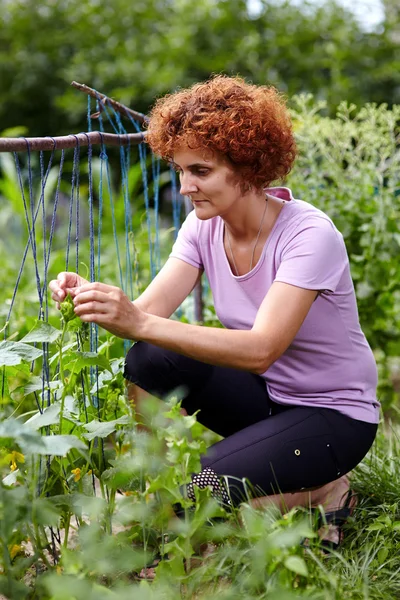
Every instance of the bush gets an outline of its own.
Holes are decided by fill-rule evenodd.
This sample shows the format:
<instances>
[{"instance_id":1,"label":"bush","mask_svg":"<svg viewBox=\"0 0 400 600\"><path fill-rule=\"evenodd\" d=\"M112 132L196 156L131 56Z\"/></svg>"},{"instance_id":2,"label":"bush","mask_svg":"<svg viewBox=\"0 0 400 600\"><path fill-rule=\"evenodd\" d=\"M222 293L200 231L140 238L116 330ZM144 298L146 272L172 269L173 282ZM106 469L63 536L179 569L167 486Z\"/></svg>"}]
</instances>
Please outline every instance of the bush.
<instances>
[{"instance_id":1,"label":"bush","mask_svg":"<svg viewBox=\"0 0 400 600\"><path fill-rule=\"evenodd\" d=\"M357 297L361 325L376 355L380 368L380 398L386 410L392 405L395 398L390 366L394 362L389 358L400 356L400 149L399 139L400 106L395 106L390 111L385 104L380 106L369 104L357 111L354 105L341 104L334 119L320 116L324 103L313 104L311 96L300 96L295 99L295 106L292 113L294 119L299 150L299 155L296 166L288 181L296 196L317 206L329 215L343 235L349 256Z\"/></svg>"}]
</instances>

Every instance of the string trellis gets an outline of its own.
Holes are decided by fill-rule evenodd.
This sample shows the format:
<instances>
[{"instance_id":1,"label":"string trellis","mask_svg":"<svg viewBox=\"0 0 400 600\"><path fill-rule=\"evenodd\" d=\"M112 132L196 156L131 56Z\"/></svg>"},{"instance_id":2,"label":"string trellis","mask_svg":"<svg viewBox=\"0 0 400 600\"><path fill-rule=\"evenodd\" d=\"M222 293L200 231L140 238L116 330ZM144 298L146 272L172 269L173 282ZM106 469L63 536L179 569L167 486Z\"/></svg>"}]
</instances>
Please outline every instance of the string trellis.
<instances>
[{"instance_id":1,"label":"string trellis","mask_svg":"<svg viewBox=\"0 0 400 600\"><path fill-rule=\"evenodd\" d=\"M146 123L147 117L120 104L90 88L74 83L75 87L88 93L88 132L68 136L37 138L1 138L0 151L13 156L14 182L20 193L23 216L27 230L27 238L8 307L3 330L4 341L9 339L13 312L22 277L33 277L36 284L38 320L47 322L49 317L48 294L48 282L61 270L73 270L91 281L100 280L104 272L133 299L139 292L139 262L135 243L139 230L141 247L147 244L141 278L153 278L161 267L160 220L160 160L148 152L142 127ZM177 190L175 174L171 169L170 180L171 216L175 237L181 221L181 204ZM36 397L39 410L43 411L46 403L44 389L49 386L48 345L43 343L43 393ZM90 352L96 352L98 348L98 326L90 325ZM102 249L105 228L107 233L107 242L112 236L114 251L113 257L108 244L106 253ZM141 213L145 215L148 242L144 240ZM92 131L92 118L96 116L100 131ZM135 133L129 133L123 124L122 114ZM91 115L93 100L96 106L96 115ZM113 134L105 131L107 125L112 127ZM62 249L64 253L64 261L59 260ZM2 396L5 389L3 373L2 384ZM52 270L55 263L59 265L56 272ZM144 211L137 207L144 203ZM102 267L105 255L106 268ZM97 377L93 371L92 380Z\"/></svg>"},{"instance_id":2,"label":"string trellis","mask_svg":"<svg viewBox=\"0 0 400 600\"><path fill-rule=\"evenodd\" d=\"M22 227L26 228L26 237L21 248L21 260L16 268L14 286L4 285L0 297L0 306L6 307L1 346L9 348L10 340L21 337L20 332L30 328L35 319L42 325L57 318L49 302L48 282L60 271L74 271L90 281L104 281L119 285L132 300L157 273L178 232L183 212L174 170L161 174L160 161L146 148L144 126L148 118L116 102L88 87L72 83L88 95L88 132L58 137L0 139L0 178L5 176L7 185L0 187L0 197L3 207L11 200L6 194L11 190L17 214L13 222L11 235L4 230L10 246L16 242L13 236L19 225L19 238L24 237ZM39 362L32 360L30 385L39 415L60 406L59 435L63 434L63 417L66 399L65 393L60 390L66 381L61 358L53 365L58 352L52 354L49 341L35 339L30 333L22 339L32 342ZM81 371L73 385L79 387L79 419L89 426L96 420L103 421L99 380L102 376L95 361L89 373ZM46 452L45 456L39 456L37 466L37 495L46 494L46 481L50 479L52 459L51 452ZM97 325L88 324L89 355L98 356L100 351ZM6 406L9 395L6 367L9 363L0 362L0 398ZM164 183L169 179L169 210L160 212L160 186L161 176ZM103 437L97 436L92 440L100 463L106 465ZM202 321L201 287L197 286L194 305L194 319ZM56 546L61 544L60 532L51 527L50 532L54 561L57 561ZM26 310L17 327L13 326L17 303L21 302ZM80 356L85 354L82 334L77 332L74 344ZM29 291L29 303L19 293L22 282ZM70 489L68 468L62 466L64 484ZM161 224L164 231L170 232L170 238L162 245ZM95 474L91 474L93 493L97 494ZM92 120L97 117L98 131L92 131ZM61 388L51 387L58 375ZM121 117L125 119L133 133L127 131ZM48 436L52 434L48 424L43 432ZM94 101L97 113L91 114ZM129 343L124 341L124 351L128 349ZM64 348L60 341L60 355ZM143 485L144 473L139 477Z\"/></svg>"}]
</instances>

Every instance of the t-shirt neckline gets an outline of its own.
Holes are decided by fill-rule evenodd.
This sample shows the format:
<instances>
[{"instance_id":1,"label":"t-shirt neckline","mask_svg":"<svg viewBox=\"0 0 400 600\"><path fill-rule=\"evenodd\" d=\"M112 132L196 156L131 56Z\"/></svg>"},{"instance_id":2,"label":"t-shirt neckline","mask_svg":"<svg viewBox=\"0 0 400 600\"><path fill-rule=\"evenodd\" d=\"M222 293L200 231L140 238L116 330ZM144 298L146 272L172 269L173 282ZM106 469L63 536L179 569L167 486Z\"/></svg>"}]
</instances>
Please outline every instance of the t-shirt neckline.
<instances>
[{"instance_id":1,"label":"t-shirt neckline","mask_svg":"<svg viewBox=\"0 0 400 600\"><path fill-rule=\"evenodd\" d=\"M286 208L289 203L294 205L294 199L291 194L289 188L268 188L264 191L266 192L266 197L270 196L276 199L277 198L282 201L281 196L275 196L267 191L272 190L288 190L289 192L289 199L284 201L283 205L267 238L263 247L259 260L250 271L242 275L235 275L233 272L226 254L223 241L224 239L224 233L225 225L223 220L220 216L220 222L219 241L229 273L234 280L243 281L252 277L256 274L261 267L264 261L266 252L272 238L278 225L283 219L282 214L287 213Z\"/></svg>"}]
</instances>

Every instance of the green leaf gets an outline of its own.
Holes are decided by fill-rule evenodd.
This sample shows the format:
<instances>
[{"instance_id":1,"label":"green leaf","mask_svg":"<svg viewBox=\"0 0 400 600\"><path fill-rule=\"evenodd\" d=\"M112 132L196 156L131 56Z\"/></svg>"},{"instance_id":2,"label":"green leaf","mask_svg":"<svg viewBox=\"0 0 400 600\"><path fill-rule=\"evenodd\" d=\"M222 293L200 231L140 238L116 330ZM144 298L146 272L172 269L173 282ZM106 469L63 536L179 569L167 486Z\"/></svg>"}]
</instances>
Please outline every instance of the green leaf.
<instances>
[{"instance_id":1,"label":"green leaf","mask_svg":"<svg viewBox=\"0 0 400 600\"><path fill-rule=\"evenodd\" d=\"M24 390L24 395L27 395L33 392L38 391L42 391L43 387L43 381L41 377L36 376L32 376L30 380L27 384L23 386Z\"/></svg>"},{"instance_id":2,"label":"green leaf","mask_svg":"<svg viewBox=\"0 0 400 600\"><path fill-rule=\"evenodd\" d=\"M377 556L379 563L381 563L382 564L386 559L389 553L389 549L386 547L384 547L380 549Z\"/></svg>"},{"instance_id":3,"label":"green leaf","mask_svg":"<svg viewBox=\"0 0 400 600\"><path fill-rule=\"evenodd\" d=\"M308 572L306 564L303 558L296 556L288 556L284 562L284 566L291 571L299 575L306 577L308 576Z\"/></svg>"},{"instance_id":4,"label":"green leaf","mask_svg":"<svg viewBox=\"0 0 400 600\"><path fill-rule=\"evenodd\" d=\"M377 523L373 523L367 527L367 531L371 532L374 531L378 531L385 528L384 527L382 524Z\"/></svg>"},{"instance_id":5,"label":"green leaf","mask_svg":"<svg viewBox=\"0 0 400 600\"><path fill-rule=\"evenodd\" d=\"M54 503L50 502L50 500L46 498L34 498L32 504L32 515L35 523L45 526L57 526L59 521L60 514L61 510L57 510L57 508Z\"/></svg>"},{"instance_id":6,"label":"green leaf","mask_svg":"<svg viewBox=\"0 0 400 600\"><path fill-rule=\"evenodd\" d=\"M42 356L42 350L34 347L22 342L2 341L0 344L0 366L12 366L17 365L24 361L32 361Z\"/></svg>"},{"instance_id":7,"label":"green leaf","mask_svg":"<svg viewBox=\"0 0 400 600\"><path fill-rule=\"evenodd\" d=\"M26 453L44 455L66 456L70 449L85 450L88 448L85 443L73 435L64 435L42 436L28 426L10 418L0 423L0 438L14 438L25 454Z\"/></svg>"},{"instance_id":8,"label":"green leaf","mask_svg":"<svg viewBox=\"0 0 400 600\"><path fill-rule=\"evenodd\" d=\"M72 497L72 503L74 512L78 514L82 512L88 515L95 520L101 516L107 508L107 503L104 498L93 496L88 496L84 494L79 493L75 493Z\"/></svg>"},{"instance_id":9,"label":"green leaf","mask_svg":"<svg viewBox=\"0 0 400 600\"><path fill-rule=\"evenodd\" d=\"M104 355L100 355L94 352L72 352L72 360L64 367L72 373L77 373L81 371L86 367L95 366L99 366L106 369L112 373L111 365L108 360Z\"/></svg>"},{"instance_id":10,"label":"green leaf","mask_svg":"<svg viewBox=\"0 0 400 600\"><path fill-rule=\"evenodd\" d=\"M61 335L61 331L51 326L50 324L42 322L38 322L34 327L21 341L26 342L45 342L52 343L56 341Z\"/></svg>"},{"instance_id":11,"label":"green leaf","mask_svg":"<svg viewBox=\"0 0 400 600\"><path fill-rule=\"evenodd\" d=\"M41 413L39 412L25 422L25 426L26 425L35 430L37 430L42 427L51 425L55 424L59 422L60 404L53 404L47 408Z\"/></svg>"},{"instance_id":12,"label":"green leaf","mask_svg":"<svg viewBox=\"0 0 400 600\"><path fill-rule=\"evenodd\" d=\"M50 496L48 499L51 504L56 507L60 510L67 510L72 511L73 505L73 495L71 494L60 494L58 495Z\"/></svg>"},{"instance_id":13,"label":"green leaf","mask_svg":"<svg viewBox=\"0 0 400 600\"><path fill-rule=\"evenodd\" d=\"M0 438L8 438L15 439L25 454L26 453L37 453L42 454L45 447L43 439L37 432L32 430L28 427L14 419L10 418L0 423Z\"/></svg>"},{"instance_id":14,"label":"green leaf","mask_svg":"<svg viewBox=\"0 0 400 600\"><path fill-rule=\"evenodd\" d=\"M65 456L72 449L83 450L87 450L87 447L83 441L72 435L54 435L52 436L41 437L44 443L45 451L40 454L45 454L59 456Z\"/></svg>"},{"instance_id":15,"label":"green leaf","mask_svg":"<svg viewBox=\"0 0 400 600\"><path fill-rule=\"evenodd\" d=\"M10 486L14 485L17 481L18 473L19 473L19 469L14 470L16 471L12 471L5 477L4 477L2 481L4 485L9 486Z\"/></svg>"},{"instance_id":16,"label":"green leaf","mask_svg":"<svg viewBox=\"0 0 400 600\"><path fill-rule=\"evenodd\" d=\"M100 422L96 420L91 421L83 426L88 432L88 433L82 435L89 441L93 440L96 437L105 438L116 430L117 425L127 424L129 420L128 416L125 415L116 420L104 422Z\"/></svg>"}]
</instances>

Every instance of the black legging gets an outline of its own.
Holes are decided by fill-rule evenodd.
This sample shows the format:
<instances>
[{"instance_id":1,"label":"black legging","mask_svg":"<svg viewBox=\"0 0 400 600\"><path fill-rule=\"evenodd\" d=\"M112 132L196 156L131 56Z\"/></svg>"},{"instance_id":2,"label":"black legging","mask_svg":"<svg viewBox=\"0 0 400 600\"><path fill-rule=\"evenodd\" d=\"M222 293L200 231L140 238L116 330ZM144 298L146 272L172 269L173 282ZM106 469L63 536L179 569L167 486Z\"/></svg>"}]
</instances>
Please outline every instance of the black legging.
<instances>
[{"instance_id":1,"label":"black legging","mask_svg":"<svg viewBox=\"0 0 400 600\"><path fill-rule=\"evenodd\" d=\"M234 504L244 500L248 489L243 480L248 480L254 492L258 495L292 492L320 486L332 481L352 470L363 458L371 446L376 435L377 425L353 419L333 409L285 406L275 403L269 398L264 380L259 376L248 372L209 365L140 341L132 347L126 356L125 378L157 397L163 398L178 388L183 389L183 406L189 415L199 410L198 421L225 438L211 447L201 461L204 470L212 469L220 476L226 476L229 484L229 493Z\"/></svg>"}]
</instances>

